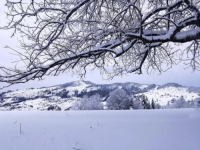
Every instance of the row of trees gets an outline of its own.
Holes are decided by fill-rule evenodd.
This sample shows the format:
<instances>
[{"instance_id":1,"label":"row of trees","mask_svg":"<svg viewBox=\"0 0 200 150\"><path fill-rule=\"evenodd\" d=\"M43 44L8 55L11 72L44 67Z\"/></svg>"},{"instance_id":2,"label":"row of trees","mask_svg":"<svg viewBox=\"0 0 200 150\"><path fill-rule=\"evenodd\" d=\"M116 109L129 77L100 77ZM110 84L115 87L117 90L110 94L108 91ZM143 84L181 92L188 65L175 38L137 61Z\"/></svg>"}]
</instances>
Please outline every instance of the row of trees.
<instances>
[{"instance_id":1,"label":"row of trees","mask_svg":"<svg viewBox=\"0 0 200 150\"><path fill-rule=\"evenodd\" d=\"M196 100L186 101L183 96L179 97L181 98L175 99L175 98L173 99L169 102L168 103L165 108L200 108L200 98L199 98L194 99Z\"/></svg>"},{"instance_id":2,"label":"row of trees","mask_svg":"<svg viewBox=\"0 0 200 150\"><path fill-rule=\"evenodd\" d=\"M102 103L103 99L98 94L88 97L86 96L81 99L74 104L73 109L78 110L101 110L105 109L112 110L117 110L136 109L158 109L162 108L166 109L181 108L200 108L200 98L197 98L193 101L186 101L183 96L178 99L173 99L165 106L161 107L157 102L152 99L151 103L145 95L133 96L132 97L126 93L127 92L122 89L116 89L110 93L108 98L106 100L106 105L103 105Z\"/></svg>"},{"instance_id":3,"label":"row of trees","mask_svg":"<svg viewBox=\"0 0 200 150\"><path fill-rule=\"evenodd\" d=\"M135 109L159 109L160 107L159 103L158 105L153 99L151 103L145 95L137 96L132 97L126 93L123 89L116 89L110 93L108 98L106 99L106 103L105 108L109 110L118 110ZM104 109L104 105L102 103L102 98L97 94L90 97L88 97L86 96L75 103L73 108L76 110L100 110Z\"/></svg>"}]
</instances>

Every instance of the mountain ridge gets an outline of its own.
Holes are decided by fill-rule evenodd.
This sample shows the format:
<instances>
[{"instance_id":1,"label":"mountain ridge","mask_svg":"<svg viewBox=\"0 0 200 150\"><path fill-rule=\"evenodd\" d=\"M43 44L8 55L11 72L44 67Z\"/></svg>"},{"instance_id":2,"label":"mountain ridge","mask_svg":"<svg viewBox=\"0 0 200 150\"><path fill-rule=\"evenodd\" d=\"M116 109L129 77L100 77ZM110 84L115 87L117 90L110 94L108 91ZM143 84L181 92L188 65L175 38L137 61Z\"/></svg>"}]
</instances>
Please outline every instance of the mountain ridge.
<instances>
[{"instance_id":1,"label":"mountain ridge","mask_svg":"<svg viewBox=\"0 0 200 150\"><path fill-rule=\"evenodd\" d=\"M176 99L182 96L188 101L193 100L200 95L200 87L189 87L185 86L175 83L167 83L162 85L150 84L143 84L132 82L119 83L103 84L96 84L89 81L74 81L49 87L33 88L3 92L0 93L0 110L23 110L23 108L37 110L47 110L48 107L52 105L59 105L63 111L71 107L75 101L85 96L91 96L97 94L99 94L104 101L109 95L109 93L116 89L121 88L125 90L128 95L133 96L145 95L149 100L154 99L161 105L166 105L171 99L176 98Z\"/></svg>"}]
</instances>

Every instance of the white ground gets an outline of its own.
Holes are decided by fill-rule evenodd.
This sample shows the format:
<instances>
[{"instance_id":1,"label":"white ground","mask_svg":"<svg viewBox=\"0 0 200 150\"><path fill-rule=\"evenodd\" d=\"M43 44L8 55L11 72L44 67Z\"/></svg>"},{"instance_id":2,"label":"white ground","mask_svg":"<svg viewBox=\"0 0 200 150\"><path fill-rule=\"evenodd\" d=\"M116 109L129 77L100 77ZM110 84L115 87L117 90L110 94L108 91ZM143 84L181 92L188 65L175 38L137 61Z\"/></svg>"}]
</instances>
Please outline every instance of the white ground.
<instances>
[{"instance_id":1,"label":"white ground","mask_svg":"<svg viewBox=\"0 0 200 150\"><path fill-rule=\"evenodd\" d=\"M200 150L200 111L193 112L195 111L192 109L173 109L169 110L145 110L111 111L76 111L54 112L36 111L22 112L18 111L0 112L0 150ZM22 133L20 136L19 132L20 122L22 126Z\"/></svg>"}]
</instances>

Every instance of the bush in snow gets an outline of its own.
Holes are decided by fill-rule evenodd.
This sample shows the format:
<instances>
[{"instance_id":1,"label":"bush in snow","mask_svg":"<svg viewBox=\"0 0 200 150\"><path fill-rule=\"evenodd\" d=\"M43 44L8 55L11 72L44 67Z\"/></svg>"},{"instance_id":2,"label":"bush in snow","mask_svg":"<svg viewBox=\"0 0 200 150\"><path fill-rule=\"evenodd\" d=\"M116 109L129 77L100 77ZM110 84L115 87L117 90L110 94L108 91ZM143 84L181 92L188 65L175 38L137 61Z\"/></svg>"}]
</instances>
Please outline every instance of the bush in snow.
<instances>
[{"instance_id":1,"label":"bush in snow","mask_svg":"<svg viewBox=\"0 0 200 150\"><path fill-rule=\"evenodd\" d=\"M61 109L59 106L55 105L56 106L50 105L47 109L48 111L52 111L50 110L55 111L53 110L57 111L60 111Z\"/></svg>"},{"instance_id":2,"label":"bush in snow","mask_svg":"<svg viewBox=\"0 0 200 150\"><path fill-rule=\"evenodd\" d=\"M193 101L195 101L194 106L195 104L195 108L199 108L200 110L200 97L197 98Z\"/></svg>"},{"instance_id":3,"label":"bush in snow","mask_svg":"<svg viewBox=\"0 0 200 150\"><path fill-rule=\"evenodd\" d=\"M97 95L94 95L90 97L85 96L85 97L82 98L74 104L73 109L76 110L103 110L103 104L101 103L102 99L101 100L100 95L96 94Z\"/></svg>"},{"instance_id":4,"label":"bush in snow","mask_svg":"<svg viewBox=\"0 0 200 150\"><path fill-rule=\"evenodd\" d=\"M129 109L129 108L131 104L131 100L127 94L123 89L117 89L113 91L110 94L110 95L107 100L107 108L110 110L118 110Z\"/></svg>"}]
</instances>

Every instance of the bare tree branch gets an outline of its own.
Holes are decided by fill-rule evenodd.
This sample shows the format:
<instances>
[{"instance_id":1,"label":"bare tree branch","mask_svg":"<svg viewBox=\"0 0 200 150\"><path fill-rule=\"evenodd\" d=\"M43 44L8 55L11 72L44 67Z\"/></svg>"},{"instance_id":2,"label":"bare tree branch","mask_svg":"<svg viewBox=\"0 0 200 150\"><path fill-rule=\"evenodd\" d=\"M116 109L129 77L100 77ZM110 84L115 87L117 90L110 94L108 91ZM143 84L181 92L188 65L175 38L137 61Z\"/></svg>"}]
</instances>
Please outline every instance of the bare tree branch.
<instances>
[{"instance_id":1,"label":"bare tree branch","mask_svg":"<svg viewBox=\"0 0 200 150\"><path fill-rule=\"evenodd\" d=\"M19 0L17 1L7 0L6 6L8 10L6 14L10 23L0 29L14 29L13 36L18 34L22 37L20 43L21 47L21 51L14 50L22 62L24 70L20 65L9 69L1 65L0 82L4 82L12 85L14 84L28 82L29 80L40 79L46 75L57 75L66 71L71 71L78 74L83 78L88 68L96 68L100 69L102 74L107 74L109 78L126 73L131 73L133 72L141 74L144 68L149 72L156 70L160 72L167 70L180 61L187 61L186 64L196 70L200 68L199 55L200 27L200 0L108 0L29 0ZM175 50L170 45L171 43L175 44L189 43L191 44L187 48Z\"/></svg>"}]
</instances>

